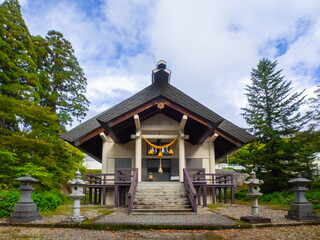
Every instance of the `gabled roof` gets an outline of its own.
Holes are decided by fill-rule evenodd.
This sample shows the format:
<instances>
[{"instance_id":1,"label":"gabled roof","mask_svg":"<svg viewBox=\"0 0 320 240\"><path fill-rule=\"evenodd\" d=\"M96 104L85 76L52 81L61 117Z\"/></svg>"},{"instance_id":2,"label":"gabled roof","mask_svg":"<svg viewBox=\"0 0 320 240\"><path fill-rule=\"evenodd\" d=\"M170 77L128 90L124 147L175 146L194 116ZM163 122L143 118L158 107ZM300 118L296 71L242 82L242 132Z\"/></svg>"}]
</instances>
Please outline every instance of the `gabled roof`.
<instances>
[{"instance_id":1,"label":"gabled roof","mask_svg":"<svg viewBox=\"0 0 320 240\"><path fill-rule=\"evenodd\" d=\"M160 112L177 121L180 121L182 115L185 114L189 115L185 131L190 135L189 143L196 144L200 144L215 132L219 134L223 139L220 139L219 149L216 149L217 158L253 140L253 136L214 112L195 100L174 87L169 83L170 73L165 67L165 63L161 62L161 68L153 72L153 83L149 86L122 102L83 123L67 132L60 137L78 147L97 158L94 153L87 152L91 149L82 148L87 146L84 143L96 137L100 132L104 131L112 137L116 142L125 143L131 140L130 135L134 133L134 124L132 116L138 111L141 121L142 121ZM161 109L157 106L160 102L164 104L165 108Z\"/></svg>"}]
</instances>

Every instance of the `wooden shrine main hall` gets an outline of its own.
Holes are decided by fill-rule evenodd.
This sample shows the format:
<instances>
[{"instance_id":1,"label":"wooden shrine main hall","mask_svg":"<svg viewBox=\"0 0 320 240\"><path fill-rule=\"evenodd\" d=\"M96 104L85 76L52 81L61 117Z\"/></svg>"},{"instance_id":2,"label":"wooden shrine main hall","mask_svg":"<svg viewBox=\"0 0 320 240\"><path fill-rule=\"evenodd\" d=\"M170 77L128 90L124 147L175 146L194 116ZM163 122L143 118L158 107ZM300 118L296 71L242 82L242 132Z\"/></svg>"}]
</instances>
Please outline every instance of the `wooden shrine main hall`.
<instances>
[{"instance_id":1,"label":"wooden shrine main hall","mask_svg":"<svg viewBox=\"0 0 320 240\"><path fill-rule=\"evenodd\" d=\"M239 127L220 116L171 85L170 80L171 71L167 69L165 61L159 61L156 68L152 72L152 80L151 85L120 103L92 118L62 135L62 138L103 164L101 174L92 175L85 175L89 182L86 188L90 199L94 196L96 201L109 205L128 205L129 212L134 210L139 198L136 194L142 194L143 190L142 186L147 185L151 195L151 186L172 186L179 183L184 185L186 193L192 207L192 211L196 213L196 207L200 202L201 193L204 206L208 200L215 202L216 191L220 191L220 201L221 199L221 189L229 188L233 191L233 184L232 176L221 176L215 173L215 161L238 148L252 141L254 137ZM207 195L207 191L212 193Z\"/></svg>"}]
</instances>

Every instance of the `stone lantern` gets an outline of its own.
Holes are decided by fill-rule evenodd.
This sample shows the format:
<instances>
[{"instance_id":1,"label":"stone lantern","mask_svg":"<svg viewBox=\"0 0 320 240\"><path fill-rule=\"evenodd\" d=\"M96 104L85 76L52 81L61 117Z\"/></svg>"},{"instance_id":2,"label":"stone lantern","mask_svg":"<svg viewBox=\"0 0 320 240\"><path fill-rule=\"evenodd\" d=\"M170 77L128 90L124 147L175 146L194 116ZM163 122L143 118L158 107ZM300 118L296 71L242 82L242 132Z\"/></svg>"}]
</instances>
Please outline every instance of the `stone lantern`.
<instances>
[{"instance_id":1,"label":"stone lantern","mask_svg":"<svg viewBox=\"0 0 320 240\"><path fill-rule=\"evenodd\" d=\"M272 221L268 218L266 218L262 217L259 213L258 204L258 198L263 194L261 193L260 192L260 187L258 187L264 183L262 180L256 179L256 175L255 172L251 172L248 180L243 182L245 183L244 184L248 185L249 189L247 194L251 199L251 213L249 216L241 217L241 220L246 221L252 223L268 223Z\"/></svg>"},{"instance_id":2,"label":"stone lantern","mask_svg":"<svg viewBox=\"0 0 320 240\"><path fill-rule=\"evenodd\" d=\"M307 183L311 182L311 180L305 178L301 178L300 174L298 177L299 178L295 178L288 181L288 183L290 183L294 184L293 191L295 192L296 196L295 200L293 202L290 206L290 210L288 211L288 215L285 216L286 218L299 221L314 220L320 220L320 218L316 217L316 213L313 210L312 206L307 200L305 197L305 193L309 189L304 186Z\"/></svg>"},{"instance_id":3,"label":"stone lantern","mask_svg":"<svg viewBox=\"0 0 320 240\"><path fill-rule=\"evenodd\" d=\"M82 180L81 178L81 174L78 168L78 170L75 174L75 179L68 181L67 183L71 185L71 188L72 192L69 196L74 199L73 210L73 216L70 217L65 221L70 222L80 222L88 218L85 217L80 215L80 201L85 195L83 192L83 186L88 183L87 182Z\"/></svg>"},{"instance_id":4,"label":"stone lantern","mask_svg":"<svg viewBox=\"0 0 320 240\"><path fill-rule=\"evenodd\" d=\"M21 193L21 197L19 201L14 205L14 209L11 215L8 219L9 222L30 222L35 220L42 219L42 218L38 211L37 210L37 206L34 202L31 197L31 194L34 189L31 184L34 183L40 182L36 179L31 177L30 178L28 172L24 177L20 177L13 180L22 182L19 188Z\"/></svg>"}]
</instances>

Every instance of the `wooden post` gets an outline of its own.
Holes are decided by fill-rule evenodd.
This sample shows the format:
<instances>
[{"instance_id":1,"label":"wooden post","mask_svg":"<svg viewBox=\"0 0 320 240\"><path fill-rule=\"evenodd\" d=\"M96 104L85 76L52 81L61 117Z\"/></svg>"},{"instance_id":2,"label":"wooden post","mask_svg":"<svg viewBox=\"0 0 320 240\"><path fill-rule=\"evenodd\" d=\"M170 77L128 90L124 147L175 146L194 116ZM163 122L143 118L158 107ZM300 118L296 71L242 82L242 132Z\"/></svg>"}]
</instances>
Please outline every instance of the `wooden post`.
<instances>
[{"instance_id":1,"label":"wooden post","mask_svg":"<svg viewBox=\"0 0 320 240\"><path fill-rule=\"evenodd\" d=\"M102 148L102 171L100 172L104 173L108 173L108 144L107 137L103 131L101 134L100 132L100 137L101 137L103 141Z\"/></svg>"},{"instance_id":2,"label":"wooden post","mask_svg":"<svg viewBox=\"0 0 320 240\"><path fill-rule=\"evenodd\" d=\"M186 168L186 164L185 151L185 144L183 136L185 135L181 134L181 136L179 138L179 181L182 182L183 182L183 169Z\"/></svg>"},{"instance_id":3,"label":"wooden post","mask_svg":"<svg viewBox=\"0 0 320 240\"><path fill-rule=\"evenodd\" d=\"M210 167L209 171L211 171L208 173L214 174L215 172L215 146L214 142L219 135L215 133L214 133L210 139L209 140L209 154L210 158L209 163L209 169Z\"/></svg>"},{"instance_id":4,"label":"wooden post","mask_svg":"<svg viewBox=\"0 0 320 240\"><path fill-rule=\"evenodd\" d=\"M138 182L141 182L141 176L142 164L141 166L142 161L141 157L142 147L142 142L141 137L140 135L141 131L137 131L136 135L135 144L135 168L138 168Z\"/></svg>"},{"instance_id":5,"label":"wooden post","mask_svg":"<svg viewBox=\"0 0 320 240\"><path fill-rule=\"evenodd\" d=\"M135 168L138 168L138 182L141 182L142 163L142 153L141 155L142 149L141 131L141 126L139 116L138 114L134 115L134 120L136 129L135 144Z\"/></svg>"}]
</instances>

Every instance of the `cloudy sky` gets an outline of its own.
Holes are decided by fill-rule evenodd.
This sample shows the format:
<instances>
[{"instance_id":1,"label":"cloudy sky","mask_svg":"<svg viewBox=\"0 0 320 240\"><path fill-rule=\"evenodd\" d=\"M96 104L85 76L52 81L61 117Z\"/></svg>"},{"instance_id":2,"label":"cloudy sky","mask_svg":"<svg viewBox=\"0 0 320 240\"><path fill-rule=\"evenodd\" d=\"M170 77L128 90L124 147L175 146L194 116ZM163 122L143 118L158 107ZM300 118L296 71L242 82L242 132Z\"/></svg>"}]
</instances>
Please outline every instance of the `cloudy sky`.
<instances>
[{"instance_id":1,"label":"cloudy sky","mask_svg":"<svg viewBox=\"0 0 320 240\"><path fill-rule=\"evenodd\" d=\"M72 42L77 57L88 79L87 96L91 103L87 118L91 117L127 98L151 83L151 73L160 59L168 62L167 67L172 71L171 84L224 117L242 127L247 127L239 109L246 106L245 85L250 83L250 72L258 63L259 59L266 57L279 62L278 69L282 69L287 80L292 80L293 90L298 91L305 89L310 96L320 81L320 5L318 0L299 1L295 0L233 1L203 0L199 1L179 0L109 0L20 0L23 16L32 35L45 36L50 29L61 31L67 39Z\"/></svg>"}]
</instances>

